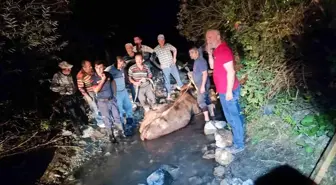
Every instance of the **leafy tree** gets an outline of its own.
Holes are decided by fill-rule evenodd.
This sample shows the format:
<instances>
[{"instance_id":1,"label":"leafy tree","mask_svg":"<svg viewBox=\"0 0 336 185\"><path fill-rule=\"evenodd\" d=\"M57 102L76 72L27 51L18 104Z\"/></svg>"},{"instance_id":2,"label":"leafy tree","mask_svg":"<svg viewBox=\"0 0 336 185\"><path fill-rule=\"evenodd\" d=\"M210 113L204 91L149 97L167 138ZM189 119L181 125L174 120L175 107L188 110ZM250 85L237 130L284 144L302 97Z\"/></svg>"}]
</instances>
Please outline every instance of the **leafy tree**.
<instances>
[{"instance_id":1,"label":"leafy tree","mask_svg":"<svg viewBox=\"0 0 336 185\"><path fill-rule=\"evenodd\" d=\"M300 43L303 38L302 36L311 25L307 20L314 15L320 15L324 11L323 7L328 7L327 1L323 1L324 5L320 5L319 1L295 0L274 0L270 1L266 0L181 0L180 12L178 14L178 22L177 29L179 29L181 34L191 41L204 40L204 34L207 29L219 29L225 37L224 39L230 44L235 52L243 60L237 61L244 66L239 72L239 76L244 79L245 84L242 89L242 94L246 112L249 113L259 109L268 100L274 97L278 93L284 90L288 91L291 87L302 84L302 60L303 60ZM321 19L315 16L315 23ZM329 5L333 2L330 0Z\"/></svg>"},{"instance_id":2,"label":"leafy tree","mask_svg":"<svg viewBox=\"0 0 336 185\"><path fill-rule=\"evenodd\" d=\"M53 55L55 58L55 52L62 50L67 44L67 42L61 40L61 37L58 32L58 26L59 22L54 19L70 12L68 8L69 1L65 0L24 0L20 1L10 0L3 0L0 3L0 59L1 63L5 61L8 63L14 60L13 56L29 54L39 56L46 56Z\"/></svg>"}]
</instances>

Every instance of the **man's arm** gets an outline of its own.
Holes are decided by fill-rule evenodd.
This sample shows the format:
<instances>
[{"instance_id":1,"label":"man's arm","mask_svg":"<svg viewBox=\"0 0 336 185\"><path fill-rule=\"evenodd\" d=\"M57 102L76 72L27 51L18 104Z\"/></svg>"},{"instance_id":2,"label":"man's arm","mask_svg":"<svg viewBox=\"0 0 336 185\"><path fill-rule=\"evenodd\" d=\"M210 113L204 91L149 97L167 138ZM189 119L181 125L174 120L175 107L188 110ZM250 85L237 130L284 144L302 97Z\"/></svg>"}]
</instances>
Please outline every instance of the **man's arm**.
<instances>
[{"instance_id":1,"label":"man's arm","mask_svg":"<svg viewBox=\"0 0 336 185\"><path fill-rule=\"evenodd\" d=\"M93 86L94 92L97 94L102 88L106 80L106 78L105 74L102 75L105 76L101 78L100 82L96 85Z\"/></svg>"},{"instance_id":2,"label":"man's arm","mask_svg":"<svg viewBox=\"0 0 336 185\"><path fill-rule=\"evenodd\" d=\"M146 45L142 45L142 51L144 52L153 53L154 51L152 48Z\"/></svg>"},{"instance_id":3,"label":"man's arm","mask_svg":"<svg viewBox=\"0 0 336 185\"><path fill-rule=\"evenodd\" d=\"M139 85L139 82L136 82L133 78L133 72L131 68L131 66L128 71L128 77L130 82L135 85Z\"/></svg>"},{"instance_id":4,"label":"man's arm","mask_svg":"<svg viewBox=\"0 0 336 185\"><path fill-rule=\"evenodd\" d=\"M111 82L113 91L113 95L116 96L117 90L117 88L116 83L114 79L112 80L111 78Z\"/></svg>"},{"instance_id":5,"label":"man's arm","mask_svg":"<svg viewBox=\"0 0 336 185\"><path fill-rule=\"evenodd\" d=\"M148 68L150 67L146 67L147 71L147 77L151 79L152 77L152 73L150 69Z\"/></svg>"},{"instance_id":6,"label":"man's arm","mask_svg":"<svg viewBox=\"0 0 336 185\"><path fill-rule=\"evenodd\" d=\"M88 95L85 89L83 77L81 74L77 74L76 78L77 80L77 85L79 90L83 96L87 96Z\"/></svg>"},{"instance_id":7,"label":"man's arm","mask_svg":"<svg viewBox=\"0 0 336 185\"><path fill-rule=\"evenodd\" d=\"M235 70L234 68L233 61L232 61L225 63L223 66L227 72L227 92L231 92L232 93L235 77Z\"/></svg>"},{"instance_id":8,"label":"man's arm","mask_svg":"<svg viewBox=\"0 0 336 185\"><path fill-rule=\"evenodd\" d=\"M61 91L61 87L58 80L58 75L57 73L53 76L53 80L52 78L50 89L54 92L59 92Z\"/></svg>"},{"instance_id":9,"label":"man's arm","mask_svg":"<svg viewBox=\"0 0 336 185\"><path fill-rule=\"evenodd\" d=\"M208 54L208 61L210 69L213 69L214 67L214 61L212 49L207 46L206 45L206 50Z\"/></svg>"},{"instance_id":10,"label":"man's arm","mask_svg":"<svg viewBox=\"0 0 336 185\"><path fill-rule=\"evenodd\" d=\"M176 60L177 55L177 51L176 47L172 46L174 45L168 44L167 43L168 48L173 52L173 58L175 62Z\"/></svg>"},{"instance_id":11,"label":"man's arm","mask_svg":"<svg viewBox=\"0 0 336 185\"><path fill-rule=\"evenodd\" d=\"M208 70L202 72L202 82L201 87L205 88L206 83L208 75L207 71Z\"/></svg>"}]
</instances>

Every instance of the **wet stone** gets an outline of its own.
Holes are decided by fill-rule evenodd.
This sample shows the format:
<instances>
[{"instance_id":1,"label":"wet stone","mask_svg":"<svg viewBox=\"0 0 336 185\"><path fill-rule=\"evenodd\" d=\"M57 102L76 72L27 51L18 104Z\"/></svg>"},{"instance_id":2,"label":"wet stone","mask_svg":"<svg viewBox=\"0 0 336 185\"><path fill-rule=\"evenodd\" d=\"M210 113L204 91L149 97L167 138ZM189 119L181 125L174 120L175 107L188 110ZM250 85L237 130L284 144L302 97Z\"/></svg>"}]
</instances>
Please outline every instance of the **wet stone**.
<instances>
[{"instance_id":1,"label":"wet stone","mask_svg":"<svg viewBox=\"0 0 336 185\"><path fill-rule=\"evenodd\" d=\"M215 157L215 151L213 150L210 150L206 151L202 157L205 159L214 159Z\"/></svg>"},{"instance_id":2,"label":"wet stone","mask_svg":"<svg viewBox=\"0 0 336 185\"><path fill-rule=\"evenodd\" d=\"M221 165L225 166L229 164L233 161L234 157L231 153L223 149L217 148L215 152L215 158L216 162L220 164Z\"/></svg>"},{"instance_id":3,"label":"wet stone","mask_svg":"<svg viewBox=\"0 0 336 185\"><path fill-rule=\"evenodd\" d=\"M218 177L219 178L225 177L224 176L225 172L225 168L222 166L218 166L214 168L214 173L213 171L214 176Z\"/></svg>"},{"instance_id":4,"label":"wet stone","mask_svg":"<svg viewBox=\"0 0 336 185\"><path fill-rule=\"evenodd\" d=\"M173 177L170 174L170 173L165 170L161 168L159 168L159 169L155 171L149 176L148 176L147 180L147 184L150 185L171 185L173 181Z\"/></svg>"},{"instance_id":5,"label":"wet stone","mask_svg":"<svg viewBox=\"0 0 336 185\"><path fill-rule=\"evenodd\" d=\"M203 183L203 179L202 178L197 176L192 176L194 177L190 177L188 181L189 181L189 184L198 185L202 184Z\"/></svg>"}]
</instances>

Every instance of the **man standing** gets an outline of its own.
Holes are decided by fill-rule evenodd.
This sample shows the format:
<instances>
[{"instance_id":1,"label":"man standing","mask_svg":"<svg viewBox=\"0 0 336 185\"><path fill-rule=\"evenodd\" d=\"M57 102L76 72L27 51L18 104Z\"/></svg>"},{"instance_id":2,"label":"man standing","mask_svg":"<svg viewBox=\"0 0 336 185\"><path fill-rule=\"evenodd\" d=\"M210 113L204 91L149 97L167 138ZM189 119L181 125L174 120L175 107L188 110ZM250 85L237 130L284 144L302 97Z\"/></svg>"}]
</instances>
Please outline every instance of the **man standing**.
<instances>
[{"instance_id":1,"label":"man standing","mask_svg":"<svg viewBox=\"0 0 336 185\"><path fill-rule=\"evenodd\" d=\"M154 51L157 55L159 59L161 66L161 68L164 74L165 80L165 85L168 93L167 98L167 100L171 100L170 93L171 95L170 78L170 73L174 77L177 82L177 87L175 88L180 89L183 85L183 84L180 78L178 69L177 68L176 63L177 49L169 43L165 43L165 39L164 35L160 34L157 39L158 39L158 41L159 45L154 48ZM173 51L173 56L172 54Z\"/></svg>"},{"instance_id":2,"label":"man standing","mask_svg":"<svg viewBox=\"0 0 336 185\"><path fill-rule=\"evenodd\" d=\"M120 115L118 110L116 98L115 99L116 91L116 84L109 73L103 71L105 67L103 61L96 61L95 63L95 67L96 73L93 77L93 87L94 91L96 94L98 107L102 115L103 120L108 132L111 141L114 142L115 140L113 133L113 126L117 126L118 130L122 130L121 125L120 119Z\"/></svg>"},{"instance_id":3,"label":"man standing","mask_svg":"<svg viewBox=\"0 0 336 185\"><path fill-rule=\"evenodd\" d=\"M82 68L79 72L76 77L77 78L77 82L78 88L81 93L88 104L92 112L93 118L95 118L96 122L96 123L99 127L104 128L105 126L100 115L97 105L96 98L92 85L93 79L92 81L92 77L94 74L92 67L91 62L87 60L85 60L81 62Z\"/></svg>"},{"instance_id":4,"label":"man standing","mask_svg":"<svg viewBox=\"0 0 336 185\"><path fill-rule=\"evenodd\" d=\"M221 40L220 32L217 30L208 30L206 33L206 38L208 46L207 51L209 55L209 64L213 71L213 76L216 89L219 94L222 107L226 118L232 129L233 135L233 145L227 148L228 151L234 154L243 151L245 147L244 142L244 118L241 112L239 103L240 89L240 85L235 73L234 66L234 56L231 50L227 44Z\"/></svg>"},{"instance_id":5,"label":"man standing","mask_svg":"<svg viewBox=\"0 0 336 185\"><path fill-rule=\"evenodd\" d=\"M154 51L151 47L144 45L142 45L142 40L139 36L135 36L134 38L134 42L135 46L133 47L133 51L136 53L142 53L144 55L146 53L153 53Z\"/></svg>"},{"instance_id":6,"label":"man standing","mask_svg":"<svg viewBox=\"0 0 336 185\"><path fill-rule=\"evenodd\" d=\"M192 75L193 73L193 79L196 87L198 91L197 92L197 99L199 106L201 109L204 115L205 122L208 123L210 120L208 106L211 105L211 101L209 95L210 82L209 79L207 69L208 71L208 66L206 60L201 56L200 55L198 50L195 46L189 50L190 57L194 60L193 70Z\"/></svg>"},{"instance_id":7,"label":"man standing","mask_svg":"<svg viewBox=\"0 0 336 185\"><path fill-rule=\"evenodd\" d=\"M116 91L117 103L120 115L121 121L123 127L124 133L127 136L132 135L132 134L131 130L134 122L133 121L133 117L132 104L129 98L129 96L126 88L125 77L124 68L125 63L122 57L118 56L116 62L111 68L109 72L112 76L115 82L116 82L116 86L117 90ZM125 123L123 113L124 111L126 114L126 125Z\"/></svg>"},{"instance_id":8,"label":"man standing","mask_svg":"<svg viewBox=\"0 0 336 185\"><path fill-rule=\"evenodd\" d=\"M61 97L58 101L59 102L61 106L65 108L65 112L64 113L69 115L72 121L73 126L77 135L81 135L80 129L78 123L82 124L86 124L85 116L85 112L80 105L80 104L75 96L76 90L76 88L71 75L71 70L73 66L65 61L64 61L59 64L61 71L55 74L54 75L51 84L50 89L54 92L58 93L62 96Z\"/></svg>"},{"instance_id":9,"label":"man standing","mask_svg":"<svg viewBox=\"0 0 336 185\"><path fill-rule=\"evenodd\" d=\"M135 100L135 89L132 83L129 81L128 76L128 71L129 67L135 64L135 52L133 50L133 45L131 43L127 43L126 45L125 43L125 47L127 54L128 55L124 56L125 66L125 76L127 77L126 80L126 88L127 86L130 90L132 95L133 108L135 105L134 103L138 100Z\"/></svg>"},{"instance_id":10,"label":"man standing","mask_svg":"<svg viewBox=\"0 0 336 185\"><path fill-rule=\"evenodd\" d=\"M149 66L144 65L143 62L143 58L141 54L142 53L136 53L135 58L136 64L130 67L129 71L128 73L130 82L138 89L138 97L141 105L144 107L145 111L147 111L146 100L147 98L150 109L151 107L152 109L156 102L155 95L153 91L151 83L147 80L145 79L150 79L152 78L152 74L148 67Z\"/></svg>"}]
</instances>

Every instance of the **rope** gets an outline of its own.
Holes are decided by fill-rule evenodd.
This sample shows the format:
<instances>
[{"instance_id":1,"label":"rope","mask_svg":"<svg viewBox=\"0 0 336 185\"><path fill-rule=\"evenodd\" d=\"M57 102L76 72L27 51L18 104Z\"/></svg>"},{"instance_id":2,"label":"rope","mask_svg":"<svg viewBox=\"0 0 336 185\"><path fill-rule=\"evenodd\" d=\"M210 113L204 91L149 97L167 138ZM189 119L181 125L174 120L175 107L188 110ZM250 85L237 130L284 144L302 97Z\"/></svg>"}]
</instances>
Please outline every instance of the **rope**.
<instances>
[{"instance_id":1,"label":"rope","mask_svg":"<svg viewBox=\"0 0 336 185\"><path fill-rule=\"evenodd\" d=\"M135 96L134 101L137 99L139 91L139 86L143 83L146 81L149 81L150 82L152 86L152 90L155 91L156 88L155 87L154 83L152 79L148 78L143 78L141 81L140 79L141 84L138 86L135 86L136 95ZM146 80L142 80L144 79L145 79Z\"/></svg>"}]
</instances>

